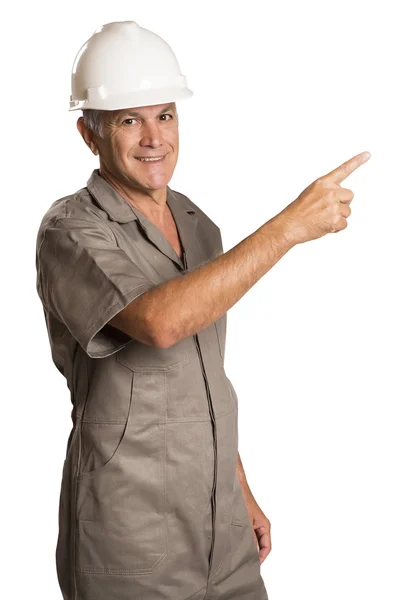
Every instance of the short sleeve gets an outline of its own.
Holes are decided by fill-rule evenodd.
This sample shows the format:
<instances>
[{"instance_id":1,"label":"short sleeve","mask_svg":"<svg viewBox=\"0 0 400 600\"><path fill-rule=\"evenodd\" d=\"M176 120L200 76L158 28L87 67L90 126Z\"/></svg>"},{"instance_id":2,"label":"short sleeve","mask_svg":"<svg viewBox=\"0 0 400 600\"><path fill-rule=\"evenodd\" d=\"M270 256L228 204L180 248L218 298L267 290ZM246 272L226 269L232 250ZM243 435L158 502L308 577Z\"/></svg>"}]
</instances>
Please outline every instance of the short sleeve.
<instances>
[{"instance_id":1,"label":"short sleeve","mask_svg":"<svg viewBox=\"0 0 400 600\"><path fill-rule=\"evenodd\" d=\"M37 290L44 307L63 323L88 355L93 358L101 358L112 354L128 343L132 338L108 325L108 321L136 298L155 286L118 245L111 231L105 225L87 220L70 218L60 218L54 223L46 227L38 244L37 257Z\"/></svg>"}]
</instances>

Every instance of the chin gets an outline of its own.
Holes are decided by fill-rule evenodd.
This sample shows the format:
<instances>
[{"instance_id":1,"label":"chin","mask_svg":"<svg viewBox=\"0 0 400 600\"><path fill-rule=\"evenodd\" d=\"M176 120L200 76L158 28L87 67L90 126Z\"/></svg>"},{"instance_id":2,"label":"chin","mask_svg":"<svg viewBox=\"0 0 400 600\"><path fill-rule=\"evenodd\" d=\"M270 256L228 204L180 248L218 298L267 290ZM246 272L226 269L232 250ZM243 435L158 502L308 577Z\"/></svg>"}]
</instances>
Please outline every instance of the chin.
<instances>
[{"instance_id":1,"label":"chin","mask_svg":"<svg viewBox=\"0 0 400 600\"><path fill-rule=\"evenodd\" d=\"M153 182L149 182L146 187L149 189L153 190L164 189L168 184L171 178L165 178Z\"/></svg>"},{"instance_id":2,"label":"chin","mask_svg":"<svg viewBox=\"0 0 400 600\"><path fill-rule=\"evenodd\" d=\"M168 184L172 177L172 173L168 174L160 174L153 177L150 177L147 181L147 185L152 189L159 189L163 188Z\"/></svg>"}]
</instances>

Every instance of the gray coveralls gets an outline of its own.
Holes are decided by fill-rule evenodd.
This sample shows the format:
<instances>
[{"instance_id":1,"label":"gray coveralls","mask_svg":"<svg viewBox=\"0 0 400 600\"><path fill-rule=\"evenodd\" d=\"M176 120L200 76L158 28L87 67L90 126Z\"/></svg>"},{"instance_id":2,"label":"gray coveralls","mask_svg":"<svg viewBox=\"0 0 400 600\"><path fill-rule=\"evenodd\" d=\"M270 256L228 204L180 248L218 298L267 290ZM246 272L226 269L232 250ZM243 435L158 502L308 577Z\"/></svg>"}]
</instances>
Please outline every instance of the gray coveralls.
<instances>
[{"instance_id":1,"label":"gray coveralls","mask_svg":"<svg viewBox=\"0 0 400 600\"><path fill-rule=\"evenodd\" d=\"M182 194L167 188L167 203L173 215L184 250L183 262L159 229L117 193L95 170L84 188L51 204L39 227L36 252L37 290L43 305L53 361L66 380L71 394L73 427L69 436L62 477L59 511L59 533L56 551L57 574L64 600L269 600L260 572L258 551L240 486L235 471L238 450L237 395L224 370L226 314L204 330L164 349L148 346L107 324L109 320L138 296L171 279L175 279L223 252L220 230L202 210Z\"/></svg>"}]
</instances>

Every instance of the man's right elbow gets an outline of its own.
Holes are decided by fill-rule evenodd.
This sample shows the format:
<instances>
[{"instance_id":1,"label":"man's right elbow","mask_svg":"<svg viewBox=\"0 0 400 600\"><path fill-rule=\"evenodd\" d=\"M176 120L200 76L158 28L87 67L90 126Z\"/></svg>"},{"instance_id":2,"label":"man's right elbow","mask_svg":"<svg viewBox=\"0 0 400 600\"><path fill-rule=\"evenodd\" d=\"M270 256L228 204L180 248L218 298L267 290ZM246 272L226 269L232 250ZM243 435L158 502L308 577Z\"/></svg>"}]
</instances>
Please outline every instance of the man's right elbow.
<instances>
[{"instance_id":1,"label":"man's right elbow","mask_svg":"<svg viewBox=\"0 0 400 600\"><path fill-rule=\"evenodd\" d=\"M174 344L175 343L170 336L163 334L165 335L163 335L159 333L152 336L153 344L156 348L164 349L168 348Z\"/></svg>"},{"instance_id":2,"label":"man's right elbow","mask_svg":"<svg viewBox=\"0 0 400 600\"><path fill-rule=\"evenodd\" d=\"M168 348L174 344L178 341L172 338L171 331L155 323L149 325L148 333L152 341L152 345L157 348L164 349Z\"/></svg>"}]
</instances>

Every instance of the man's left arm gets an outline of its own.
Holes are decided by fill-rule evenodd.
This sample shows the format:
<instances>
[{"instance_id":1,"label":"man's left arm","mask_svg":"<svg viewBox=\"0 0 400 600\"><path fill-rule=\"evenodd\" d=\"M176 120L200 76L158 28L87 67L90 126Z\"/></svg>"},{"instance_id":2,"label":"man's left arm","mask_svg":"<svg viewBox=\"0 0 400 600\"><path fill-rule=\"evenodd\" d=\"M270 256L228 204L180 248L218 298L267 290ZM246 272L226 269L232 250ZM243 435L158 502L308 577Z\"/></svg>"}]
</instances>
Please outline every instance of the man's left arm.
<instances>
[{"instance_id":1,"label":"man's left arm","mask_svg":"<svg viewBox=\"0 0 400 600\"><path fill-rule=\"evenodd\" d=\"M270 533L271 525L269 520L265 515L257 503L249 487L239 453L238 452L236 467L236 474L242 489L248 513L253 529L254 537L259 551L260 561L261 565L271 550L271 537Z\"/></svg>"}]
</instances>

